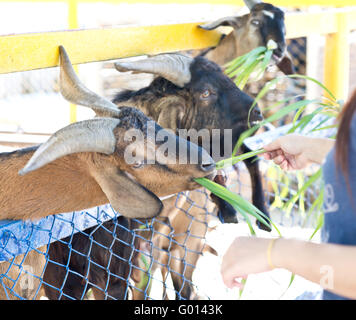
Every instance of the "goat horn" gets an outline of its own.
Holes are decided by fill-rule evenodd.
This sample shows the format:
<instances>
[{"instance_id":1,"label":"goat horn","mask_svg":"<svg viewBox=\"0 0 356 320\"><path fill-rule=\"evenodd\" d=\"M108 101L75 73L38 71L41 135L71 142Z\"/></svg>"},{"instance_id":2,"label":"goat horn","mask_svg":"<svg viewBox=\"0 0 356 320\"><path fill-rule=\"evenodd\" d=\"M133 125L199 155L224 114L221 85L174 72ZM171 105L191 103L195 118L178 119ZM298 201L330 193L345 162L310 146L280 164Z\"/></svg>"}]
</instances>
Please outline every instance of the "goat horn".
<instances>
[{"instance_id":1,"label":"goat horn","mask_svg":"<svg viewBox=\"0 0 356 320\"><path fill-rule=\"evenodd\" d=\"M78 78L74 70L67 54L63 46L59 46L60 60L60 91L64 98L69 101L73 103L89 107L94 111L100 116L117 116L120 112L116 105L86 88L82 82Z\"/></svg>"},{"instance_id":2,"label":"goat horn","mask_svg":"<svg viewBox=\"0 0 356 320\"><path fill-rule=\"evenodd\" d=\"M67 126L54 133L48 140L39 147L28 162L23 169L19 171L19 175L23 175L39 168L63 156L80 152L98 152L110 155L115 151L116 141L113 131L116 128L120 121L119 119L107 118L96 118L74 123Z\"/></svg>"},{"instance_id":3,"label":"goat horn","mask_svg":"<svg viewBox=\"0 0 356 320\"><path fill-rule=\"evenodd\" d=\"M198 25L198 27L207 30L212 30L220 26L233 26L236 21L236 17L230 16L232 17L224 17L217 20L213 22L207 23L202 25Z\"/></svg>"},{"instance_id":4,"label":"goat horn","mask_svg":"<svg viewBox=\"0 0 356 320\"><path fill-rule=\"evenodd\" d=\"M257 4L262 2L263 1L255 0L244 0L244 2L249 9L252 10L253 7Z\"/></svg>"},{"instance_id":5,"label":"goat horn","mask_svg":"<svg viewBox=\"0 0 356 320\"><path fill-rule=\"evenodd\" d=\"M191 79L190 66L194 59L181 54L161 54L156 56L150 57L145 59L132 62L119 62L115 63L115 68L119 71L136 71L155 74L161 76L171 82L180 87L184 87L185 84L189 83Z\"/></svg>"}]
</instances>

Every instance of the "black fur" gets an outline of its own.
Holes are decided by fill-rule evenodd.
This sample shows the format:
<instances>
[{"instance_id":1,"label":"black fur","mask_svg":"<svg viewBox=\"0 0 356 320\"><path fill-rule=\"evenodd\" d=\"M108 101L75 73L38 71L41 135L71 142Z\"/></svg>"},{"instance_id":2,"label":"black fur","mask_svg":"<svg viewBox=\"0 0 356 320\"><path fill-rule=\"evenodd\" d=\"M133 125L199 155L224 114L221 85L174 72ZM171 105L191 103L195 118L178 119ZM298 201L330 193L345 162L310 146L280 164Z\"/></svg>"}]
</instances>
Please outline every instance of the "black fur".
<instances>
[{"instance_id":1,"label":"black fur","mask_svg":"<svg viewBox=\"0 0 356 320\"><path fill-rule=\"evenodd\" d=\"M22 157L26 154L33 152L35 152L38 148L40 146L36 145L38 146L33 146L25 148L24 148L10 152L1 152L0 155L0 161L5 160L7 160L11 158L15 158Z\"/></svg>"},{"instance_id":2,"label":"black fur","mask_svg":"<svg viewBox=\"0 0 356 320\"><path fill-rule=\"evenodd\" d=\"M259 29L264 44L267 45L269 39L273 39L277 44L278 48L273 51L280 57L286 48L286 44L284 30L285 32L284 17L284 12L280 9L268 3L259 3L254 6L251 11L252 16L256 12L262 11L262 10L271 12L274 16L274 19L272 19L267 16L263 19Z\"/></svg>"}]
</instances>

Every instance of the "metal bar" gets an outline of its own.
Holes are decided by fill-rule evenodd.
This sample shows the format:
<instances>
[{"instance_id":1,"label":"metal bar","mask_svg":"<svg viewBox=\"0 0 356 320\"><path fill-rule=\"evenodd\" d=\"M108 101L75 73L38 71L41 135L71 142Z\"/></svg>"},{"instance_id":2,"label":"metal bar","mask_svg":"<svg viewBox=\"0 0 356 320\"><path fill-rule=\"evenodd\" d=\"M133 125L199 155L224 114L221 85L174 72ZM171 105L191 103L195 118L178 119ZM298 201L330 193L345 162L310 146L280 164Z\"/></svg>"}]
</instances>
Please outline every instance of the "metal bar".
<instances>
[{"instance_id":1,"label":"metal bar","mask_svg":"<svg viewBox=\"0 0 356 320\"><path fill-rule=\"evenodd\" d=\"M54 32L0 36L0 43L1 52L0 59L0 74L37 69L41 68L54 67L58 65L58 46L63 45L66 49L73 64L115 59L142 55L193 49L200 49L216 45L221 37L221 33L217 31L207 31L196 27L202 23L186 23L180 24L133 27L123 27L103 29L81 30Z\"/></svg>"}]
</instances>

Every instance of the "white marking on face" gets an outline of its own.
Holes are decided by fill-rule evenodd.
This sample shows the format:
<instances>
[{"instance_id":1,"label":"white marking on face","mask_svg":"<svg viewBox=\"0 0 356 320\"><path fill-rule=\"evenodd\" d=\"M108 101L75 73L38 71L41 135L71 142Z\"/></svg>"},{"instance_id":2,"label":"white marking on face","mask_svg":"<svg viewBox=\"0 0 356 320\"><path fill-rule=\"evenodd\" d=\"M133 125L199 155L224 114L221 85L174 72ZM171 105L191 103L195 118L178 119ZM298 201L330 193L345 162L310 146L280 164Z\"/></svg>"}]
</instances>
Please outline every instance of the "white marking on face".
<instances>
[{"instance_id":1,"label":"white marking on face","mask_svg":"<svg viewBox=\"0 0 356 320\"><path fill-rule=\"evenodd\" d=\"M269 11L263 10L263 14L270 17L272 19L274 19L275 16L274 13L273 13Z\"/></svg>"}]
</instances>

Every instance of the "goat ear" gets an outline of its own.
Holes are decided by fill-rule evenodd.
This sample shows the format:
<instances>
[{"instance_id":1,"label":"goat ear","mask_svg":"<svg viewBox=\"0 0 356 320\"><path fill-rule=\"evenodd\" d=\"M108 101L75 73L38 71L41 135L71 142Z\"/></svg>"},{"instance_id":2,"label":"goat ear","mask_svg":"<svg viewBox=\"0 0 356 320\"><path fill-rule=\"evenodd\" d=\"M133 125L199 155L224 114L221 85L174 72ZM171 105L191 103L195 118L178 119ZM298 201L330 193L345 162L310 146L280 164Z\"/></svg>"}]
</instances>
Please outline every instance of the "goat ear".
<instances>
[{"instance_id":1,"label":"goat ear","mask_svg":"<svg viewBox=\"0 0 356 320\"><path fill-rule=\"evenodd\" d=\"M202 25L200 25L197 27L207 30L212 30L218 28L216 27L225 26L229 26L235 28L236 28L240 27L240 21L239 17L229 16L231 17L227 17L221 18L213 22Z\"/></svg>"},{"instance_id":2,"label":"goat ear","mask_svg":"<svg viewBox=\"0 0 356 320\"><path fill-rule=\"evenodd\" d=\"M94 177L107 197L113 208L119 213L128 218L152 218L158 215L164 207L160 199L153 193L128 176L125 172L119 171L114 165L108 165L100 170L96 170L93 174Z\"/></svg>"},{"instance_id":3,"label":"goat ear","mask_svg":"<svg viewBox=\"0 0 356 320\"><path fill-rule=\"evenodd\" d=\"M293 74L295 73L295 69L291 58L289 54L287 52L277 65L280 70L286 75Z\"/></svg>"}]
</instances>

